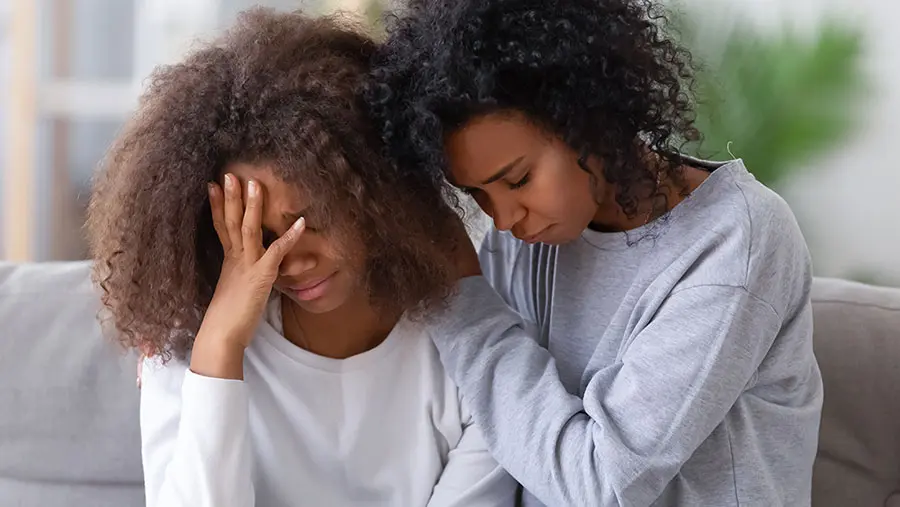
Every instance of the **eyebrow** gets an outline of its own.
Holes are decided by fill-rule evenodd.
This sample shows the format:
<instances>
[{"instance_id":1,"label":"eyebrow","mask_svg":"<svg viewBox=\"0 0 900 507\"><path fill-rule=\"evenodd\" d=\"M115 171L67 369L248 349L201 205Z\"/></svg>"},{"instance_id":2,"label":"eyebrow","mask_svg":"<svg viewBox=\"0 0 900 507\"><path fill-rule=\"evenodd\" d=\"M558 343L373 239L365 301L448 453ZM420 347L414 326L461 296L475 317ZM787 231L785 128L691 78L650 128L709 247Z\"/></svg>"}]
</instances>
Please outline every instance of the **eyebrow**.
<instances>
[{"instance_id":1,"label":"eyebrow","mask_svg":"<svg viewBox=\"0 0 900 507\"><path fill-rule=\"evenodd\" d=\"M308 208L306 208L295 212L283 212L282 217L289 221L295 221L299 219L299 218L308 214Z\"/></svg>"},{"instance_id":2,"label":"eyebrow","mask_svg":"<svg viewBox=\"0 0 900 507\"><path fill-rule=\"evenodd\" d=\"M497 181L503 178L525 158L524 156L520 156L520 157L502 167L500 170L490 177L482 182L481 185L488 185Z\"/></svg>"}]
</instances>

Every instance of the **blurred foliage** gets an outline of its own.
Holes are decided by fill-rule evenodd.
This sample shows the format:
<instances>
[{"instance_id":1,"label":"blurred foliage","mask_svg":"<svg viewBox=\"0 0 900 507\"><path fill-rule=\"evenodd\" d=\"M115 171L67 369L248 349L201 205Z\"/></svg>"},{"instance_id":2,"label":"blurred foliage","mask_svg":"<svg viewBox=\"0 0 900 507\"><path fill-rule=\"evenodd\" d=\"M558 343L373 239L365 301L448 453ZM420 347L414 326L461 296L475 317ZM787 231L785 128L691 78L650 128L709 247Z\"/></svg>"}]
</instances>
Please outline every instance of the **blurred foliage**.
<instances>
[{"instance_id":1,"label":"blurred foliage","mask_svg":"<svg viewBox=\"0 0 900 507\"><path fill-rule=\"evenodd\" d=\"M729 152L743 159L759 180L770 186L776 186L785 175L814 157L840 146L852 133L859 122L862 98L867 93L867 84L861 66L863 40L862 31L835 20L826 20L811 37L803 37L790 30L765 35L744 24L739 24L729 31L703 24L701 16L687 16L682 13L672 18L673 27L686 47L692 51L699 67L696 83L697 105L697 126L704 137L701 144L686 146L686 151L707 158L731 158Z\"/></svg>"},{"instance_id":2,"label":"blurred foliage","mask_svg":"<svg viewBox=\"0 0 900 507\"><path fill-rule=\"evenodd\" d=\"M364 2L363 17L369 25L373 36L377 39L381 38L384 34L384 16L387 12L387 0L367 0Z\"/></svg>"}]
</instances>

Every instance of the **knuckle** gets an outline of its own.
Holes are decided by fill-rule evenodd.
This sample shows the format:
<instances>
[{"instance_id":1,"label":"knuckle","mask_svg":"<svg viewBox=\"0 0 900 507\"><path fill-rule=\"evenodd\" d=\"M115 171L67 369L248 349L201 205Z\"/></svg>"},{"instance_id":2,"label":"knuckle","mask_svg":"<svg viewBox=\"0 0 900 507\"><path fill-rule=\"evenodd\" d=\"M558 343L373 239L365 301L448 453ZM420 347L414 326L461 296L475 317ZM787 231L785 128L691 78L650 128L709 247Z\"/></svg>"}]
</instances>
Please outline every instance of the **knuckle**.
<instances>
[{"instance_id":1,"label":"knuckle","mask_svg":"<svg viewBox=\"0 0 900 507\"><path fill-rule=\"evenodd\" d=\"M270 245L268 249L277 257L283 256L286 251L286 238L281 238Z\"/></svg>"},{"instance_id":2,"label":"knuckle","mask_svg":"<svg viewBox=\"0 0 900 507\"><path fill-rule=\"evenodd\" d=\"M241 228L241 232L243 236L248 237L252 237L256 236L258 232L255 228L248 225L243 225Z\"/></svg>"},{"instance_id":3,"label":"knuckle","mask_svg":"<svg viewBox=\"0 0 900 507\"><path fill-rule=\"evenodd\" d=\"M240 227L240 226L239 222L233 219L226 218L225 220L225 224L228 229L236 229Z\"/></svg>"},{"instance_id":4,"label":"knuckle","mask_svg":"<svg viewBox=\"0 0 900 507\"><path fill-rule=\"evenodd\" d=\"M275 255L276 257L280 255L283 249L283 244L279 241L275 241L277 242L274 242L268 247L267 252L270 252L271 255Z\"/></svg>"}]
</instances>

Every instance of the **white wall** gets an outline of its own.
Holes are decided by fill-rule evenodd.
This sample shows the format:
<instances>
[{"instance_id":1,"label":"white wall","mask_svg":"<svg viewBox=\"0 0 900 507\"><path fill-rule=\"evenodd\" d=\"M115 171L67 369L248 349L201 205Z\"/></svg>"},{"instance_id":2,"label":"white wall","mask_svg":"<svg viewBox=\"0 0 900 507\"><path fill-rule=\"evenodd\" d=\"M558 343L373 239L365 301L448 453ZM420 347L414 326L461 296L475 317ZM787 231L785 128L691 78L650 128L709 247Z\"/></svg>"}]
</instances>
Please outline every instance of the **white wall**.
<instances>
[{"instance_id":1,"label":"white wall","mask_svg":"<svg viewBox=\"0 0 900 507\"><path fill-rule=\"evenodd\" d=\"M897 28L900 17L900 3L896 0L689 0L688 5L699 4L718 14L725 23L735 19L751 19L768 29L778 29L786 23L801 30L811 30L824 16L832 14L848 21L858 23L866 35L865 68L870 76L875 93L863 112L863 126L847 143L820 157L779 189L795 210L813 251L816 275L870 278L881 283L900 285L900 166L897 151L900 146L900 32Z\"/></svg>"}]
</instances>

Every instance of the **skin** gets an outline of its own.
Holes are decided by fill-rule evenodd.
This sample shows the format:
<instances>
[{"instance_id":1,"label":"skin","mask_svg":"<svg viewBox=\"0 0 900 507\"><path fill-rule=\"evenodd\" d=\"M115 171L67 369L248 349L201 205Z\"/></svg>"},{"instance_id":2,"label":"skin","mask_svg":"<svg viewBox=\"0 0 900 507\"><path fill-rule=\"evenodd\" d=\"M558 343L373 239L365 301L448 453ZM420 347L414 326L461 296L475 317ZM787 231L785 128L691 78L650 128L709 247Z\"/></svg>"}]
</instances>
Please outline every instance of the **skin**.
<instances>
[{"instance_id":1,"label":"skin","mask_svg":"<svg viewBox=\"0 0 900 507\"><path fill-rule=\"evenodd\" d=\"M343 256L339 247L321 230L317 229L312 216L308 223L302 215L308 203L296 188L279 180L267 166L233 163L228 166L219 184L211 183L209 189L214 226L225 251L225 259L219 281L194 343L190 369L198 374L218 378L243 379L243 357L246 347L250 345L272 289L276 288L280 292L285 336L291 343L320 355L335 358L346 358L366 351L382 343L400 316L383 316L371 306L362 282L364 274L359 256Z\"/></svg>"},{"instance_id":2,"label":"skin","mask_svg":"<svg viewBox=\"0 0 900 507\"><path fill-rule=\"evenodd\" d=\"M616 201L616 187L598 176L596 191L592 192L591 176L579 166L577 153L560 139L548 133L519 112L501 112L476 117L446 137L445 144L452 182L473 197L499 230L510 230L515 237L530 243L562 244L575 240L589 227L603 231L627 231L641 226L680 203L684 198L684 194L662 180L662 189L668 189L668 209L655 210L650 190L640 204L635 216L628 217ZM681 169L689 193L698 187L708 175L707 171L684 165ZM600 162L593 157L586 162L594 175L603 175Z\"/></svg>"}]
</instances>

